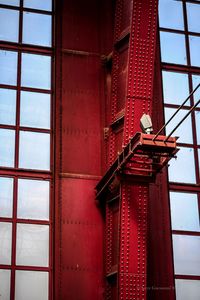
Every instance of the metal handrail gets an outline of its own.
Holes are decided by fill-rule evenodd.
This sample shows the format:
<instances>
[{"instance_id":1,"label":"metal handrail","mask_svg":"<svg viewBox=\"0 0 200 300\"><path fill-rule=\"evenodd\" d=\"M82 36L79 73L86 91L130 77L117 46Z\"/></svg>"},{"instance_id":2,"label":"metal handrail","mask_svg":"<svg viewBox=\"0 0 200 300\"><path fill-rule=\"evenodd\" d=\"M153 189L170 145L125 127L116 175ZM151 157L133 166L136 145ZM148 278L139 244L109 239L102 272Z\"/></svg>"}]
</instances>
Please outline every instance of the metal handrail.
<instances>
[{"instance_id":1,"label":"metal handrail","mask_svg":"<svg viewBox=\"0 0 200 300\"><path fill-rule=\"evenodd\" d=\"M179 111L185 104L189 99L196 91L200 86L200 82L196 87L189 95L184 101L178 108L175 112L170 118L161 128L157 133L153 139L153 141L156 140L156 139L160 133L161 133L164 128L166 128L166 127L176 115ZM177 125L179 126L176 126L176 129L175 130L174 129L172 133L177 129L180 125L186 118L182 118L184 119L180 122L178 123L181 123ZM186 116L187 117L191 112ZM194 107L195 108L198 104Z\"/></svg>"},{"instance_id":2,"label":"metal handrail","mask_svg":"<svg viewBox=\"0 0 200 300\"><path fill-rule=\"evenodd\" d=\"M191 108L188 112L183 118L175 127L170 133L165 140L165 143L169 138L176 130L183 122L191 113L198 105L200 102L200 98L195 105L191 107Z\"/></svg>"}]
</instances>

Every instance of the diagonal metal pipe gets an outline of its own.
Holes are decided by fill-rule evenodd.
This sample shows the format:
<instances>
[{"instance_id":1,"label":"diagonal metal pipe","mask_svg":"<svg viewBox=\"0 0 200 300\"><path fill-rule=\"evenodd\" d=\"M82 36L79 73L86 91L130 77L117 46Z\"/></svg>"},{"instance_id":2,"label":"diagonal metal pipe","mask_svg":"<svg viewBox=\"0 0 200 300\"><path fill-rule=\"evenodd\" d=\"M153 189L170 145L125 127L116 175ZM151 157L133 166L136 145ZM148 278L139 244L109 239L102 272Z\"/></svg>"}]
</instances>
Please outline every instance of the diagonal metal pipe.
<instances>
[{"instance_id":1,"label":"diagonal metal pipe","mask_svg":"<svg viewBox=\"0 0 200 300\"><path fill-rule=\"evenodd\" d=\"M165 141L166 142L169 138L176 130L183 122L191 113L198 105L200 102L200 98L195 105L191 107L191 108L188 112L183 118L175 127L169 134L166 138Z\"/></svg>"},{"instance_id":2,"label":"diagonal metal pipe","mask_svg":"<svg viewBox=\"0 0 200 300\"><path fill-rule=\"evenodd\" d=\"M170 118L161 128L157 133L153 139L154 142L158 136L162 131L171 121L176 115L179 111L185 104L189 99L196 91L200 86L200 82L196 87L189 95L179 107L175 112ZM175 131L174 129L172 133ZM183 122L185 120L184 118ZM176 129L178 128L177 126Z\"/></svg>"}]
</instances>

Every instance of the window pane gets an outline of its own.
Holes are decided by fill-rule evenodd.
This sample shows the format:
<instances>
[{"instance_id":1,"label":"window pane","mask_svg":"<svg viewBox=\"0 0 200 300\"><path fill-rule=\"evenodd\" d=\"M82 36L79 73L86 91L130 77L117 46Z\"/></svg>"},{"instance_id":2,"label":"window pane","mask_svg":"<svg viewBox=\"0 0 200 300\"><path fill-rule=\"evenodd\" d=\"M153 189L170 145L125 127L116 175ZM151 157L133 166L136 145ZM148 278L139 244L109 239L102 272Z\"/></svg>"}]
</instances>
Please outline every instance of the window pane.
<instances>
[{"instance_id":1,"label":"window pane","mask_svg":"<svg viewBox=\"0 0 200 300\"><path fill-rule=\"evenodd\" d=\"M4 4L8 5L19 6L20 0L0 0L0 4Z\"/></svg>"},{"instance_id":2,"label":"window pane","mask_svg":"<svg viewBox=\"0 0 200 300\"><path fill-rule=\"evenodd\" d=\"M188 78L187 74L172 72L168 72L164 71L162 73L163 82L163 86L164 102L167 103L180 105L187 98L189 94ZM186 105L190 105L190 100L186 103Z\"/></svg>"},{"instance_id":3,"label":"window pane","mask_svg":"<svg viewBox=\"0 0 200 300\"><path fill-rule=\"evenodd\" d=\"M0 290L1 300L9 300L10 298L10 270L6 270L0 269Z\"/></svg>"},{"instance_id":4,"label":"window pane","mask_svg":"<svg viewBox=\"0 0 200 300\"><path fill-rule=\"evenodd\" d=\"M12 217L13 196L13 178L0 177L0 217Z\"/></svg>"},{"instance_id":5,"label":"window pane","mask_svg":"<svg viewBox=\"0 0 200 300\"><path fill-rule=\"evenodd\" d=\"M49 218L49 182L47 181L31 180L23 179L19 179L18 182L18 203L17 214L18 218L31 219L48 220Z\"/></svg>"},{"instance_id":6,"label":"window pane","mask_svg":"<svg viewBox=\"0 0 200 300\"><path fill-rule=\"evenodd\" d=\"M24 168L34 169L45 170L49 170L50 166L50 134L32 132L22 131L20 133L19 160L19 167Z\"/></svg>"},{"instance_id":7,"label":"window pane","mask_svg":"<svg viewBox=\"0 0 200 300\"><path fill-rule=\"evenodd\" d=\"M34 266L39 266L48 267L49 263L49 226L45 225L20 224L17 224L17 233L16 256L16 261L17 265Z\"/></svg>"},{"instance_id":8,"label":"window pane","mask_svg":"<svg viewBox=\"0 0 200 300\"><path fill-rule=\"evenodd\" d=\"M181 34L177 34L168 32L160 32L161 46L161 52L162 62L166 62L170 63L181 64L186 65L187 63L186 53L185 42L185 36Z\"/></svg>"},{"instance_id":9,"label":"window pane","mask_svg":"<svg viewBox=\"0 0 200 300\"><path fill-rule=\"evenodd\" d=\"M195 4L187 3L187 10L188 26L188 30L191 31L196 32L200 32L200 6L199 4Z\"/></svg>"},{"instance_id":10,"label":"window pane","mask_svg":"<svg viewBox=\"0 0 200 300\"><path fill-rule=\"evenodd\" d=\"M196 125L197 135L197 142L200 146L200 111L196 111L195 114Z\"/></svg>"},{"instance_id":11,"label":"window pane","mask_svg":"<svg viewBox=\"0 0 200 300\"><path fill-rule=\"evenodd\" d=\"M193 89L195 89L200 82L200 75L192 75ZM200 86L194 94L194 102L196 103L200 98ZM200 107L200 103L199 105L196 107Z\"/></svg>"},{"instance_id":12,"label":"window pane","mask_svg":"<svg viewBox=\"0 0 200 300\"><path fill-rule=\"evenodd\" d=\"M17 79L17 52L8 51L0 50L0 84L16 85Z\"/></svg>"},{"instance_id":13,"label":"window pane","mask_svg":"<svg viewBox=\"0 0 200 300\"><path fill-rule=\"evenodd\" d=\"M43 1L39 0L24 0L24 7L31 8L39 9L44 10L51 11L52 9L52 0L41 0Z\"/></svg>"},{"instance_id":14,"label":"window pane","mask_svg":"<svg viewBox=\"0 0 200 300\"><path fill-rule=\"evenodd\" d=\"M51 25L51 16L42 14L38 14L34 13L24 12L23 15L23 43L30 44L45 46L51 46L51 34L52 30Z\"/></svg>"},{"instance_id":15,"label":"window pane","mask_svg":"<svg viewBox=\"0 0 200 300\"><path fill-rule=\"evenodd\" d=\"M11 253L12 235L12 224L10 223L4 222L0 222L0 238L1 242L0 251L0 264L4 264L9 265L11 264Z\"/></svg>"},{"instance_id":16,"label":"window pane","mask_svg":"<svg viewBox=\"0 0 200 300\"><path fill-rule=\"evenodd\" d=\"M0 129L0 166L10 167L14 167L14 162L15 144L15 132L14 130Z\"/></svg>"},{"instance_id":17,"label":"window pane","mask_svg":"<svg viewBox=\"0 0 200 300\"><path fill-rule=\"evenodd\" d=\"M184 28L183 16L183 12L182 3L170 0L160 0L159 3L159 23L160 27L178 29L183 30Z\"/></svg>"},{"instance_id":18,"label":"window pane","mask_svg":"<svg viewBox=\"0 0 200 300\"><path fill-rule=\"evenodd\" d=\"M15 294L15 300L37 300L48 300L48 273L46 272L32 271L16 271L16 275Z\"/></svg>"},{"instance_id":19,"label":"window pane","mask_svg":"<svg viewBox=\"0 0 200 300\"><path fill-rule=\"evenodd\" d=\"M190 53L191 60L191 64L192 66L196 66L199 67L200 65L200 59L199 55L200 49L200 37L194 36L189 36Z\"/></svg>"},{"instance_id":20,"label":"window pane","mask_svg":"<svg viewBox=\"0 0 200 300\"><path fill-rule=\"evenodd\" d=\"M199 300L200 290L200 281L198 280L191 280L181 279L177 279L175 280L176 290L176 300Z\"/></svg>"},{"instance_id":21,"label":"window pane","mask_svg":"<svg viewBox=\"0 0 200 300\"><path fill-rule=\"evenodd\" d=\"M191 143L192 145L193 141L192 130L191 116L190 114L180 126L173 134L174 136L178 136L179 137L178 142L183 143ZM174 128L183 118L188 112L188 110L184 110L182 108L172 120L166 128L166 133L169 134ZM165 108L165 123L169 120L172 115L176 112L176 109L170 108Z\"/></svg>"},{"instance_id":22,"label":"window pane","mask_svg":"<svg viewBox=\"0 0 200 300\"><path fill-rule=\"evenodd\" d=\"M23 53L22 56L22 72L21 85L27 87L50 89L51 83L50 85L50 81L51 75L50 77L51 71L51 59L49 56L45 56L32 54Z\"/></svg>"},{"instance_id":23,"label":"window pane","mask_svg":"<svg viewBox=\"0 0 200 300\"><path fill-rule=\"evenodd\" d=\"M199 217L198 208L198 203L197 194L184 193L178 192L170 192L170 203L171 209L172 229L175 230L183 230L196 231L200 231Z\"/></svg>"},{"instance_id":24,"label":"window pane","mask_svg":"<svg viewBox=\"0 0 200 300\"><path fill-rule=\"evenodd\" d=\"M200 275L200 250L199 252L200 246L200 237L196 236L195 236L173 235L173 242L174 258L175 274L186 275Z\"/></svg>"},{"instance_id":25,"label":"window pane","mask_svg":"<svg viewBox=\"0 0 200 300\"><path fill-rule=\"evenodd\" d=\"M19 24L19 12L15 10L0 8L0 40L5 41L18 42Z\"/></svg>"},{"instance_id":26,"label":"window pane","mask_svg":"<svg viewBox=\"0 0 200 300\"><path fill-rule=\"evenodd\" d=\"M0 89L0 122L1 124L10 125L15 125L16 117L16 91L14 90L4 89Z\"/></svg>"},{"instance_id":27,"label":"window pane","mask_svg":"<svg viewBox=\"0 0 200 300\"><path fill-rule=\"evenodd\" d=\"M189 148L181 147L178 153L177 154L177 159L173 159L170 161L169 172L169 180L173 182L193 183L196 183L195 167L194 162L194 153L193 149Z\"/></svg>"},{"instance_id":28,"label":"window pane","mask_svg":"<svg viewBox=\"0 0 200 300\"><path fill-rule=\"evenodd\" d=\"M48 94L29 92L21 92L21 97L20 118L20 125L23 126L49 129L50 127L50 95Z\"/></svg>"}]
</instances>

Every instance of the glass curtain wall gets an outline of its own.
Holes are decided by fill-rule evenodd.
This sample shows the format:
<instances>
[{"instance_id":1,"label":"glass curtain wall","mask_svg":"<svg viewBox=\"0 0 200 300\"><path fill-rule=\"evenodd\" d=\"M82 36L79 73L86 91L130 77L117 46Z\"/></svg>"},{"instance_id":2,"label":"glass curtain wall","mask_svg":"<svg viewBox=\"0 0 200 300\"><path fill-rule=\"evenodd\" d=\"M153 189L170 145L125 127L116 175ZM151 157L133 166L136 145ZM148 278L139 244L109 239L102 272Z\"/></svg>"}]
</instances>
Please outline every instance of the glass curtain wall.
<instances>
[{"instance_id":1,"label":"glass curtain wall","mask_svg":"<svg viewBox=\"0 0 200 300\"><path fill-rule=\"evenodd\" d=\"M198 300L200 293L200 186L200 104L192 114L188 117L174 134L175 136L179 136L178 142L180 150L177 155L177 159L171 161L168 171L169 176L170 198L171 217L173 248L176 291L176 296L177 300ZM159 0L159 15L160 37L163 93L163 97L166 122L192 91L200 82L200 1L191 1ZM187 102L174 119L165 130L167 135L180 120L197 101L200 97L200 88Z\"/></svg>"},{"instance_id":2,"label":"glass curtain wall","mask_svg":"<svg viewBox=\"0 0 200 300\"><path fill-rule=\"evenodd\" d=\"M51 300L52 278L52 247L51 243L52 223L51 191L52 171L52 60L53 53L52 46L52 32L53 24L51 0L0 0L0 296L1 300Z\"/></svg>"}]
</instances>

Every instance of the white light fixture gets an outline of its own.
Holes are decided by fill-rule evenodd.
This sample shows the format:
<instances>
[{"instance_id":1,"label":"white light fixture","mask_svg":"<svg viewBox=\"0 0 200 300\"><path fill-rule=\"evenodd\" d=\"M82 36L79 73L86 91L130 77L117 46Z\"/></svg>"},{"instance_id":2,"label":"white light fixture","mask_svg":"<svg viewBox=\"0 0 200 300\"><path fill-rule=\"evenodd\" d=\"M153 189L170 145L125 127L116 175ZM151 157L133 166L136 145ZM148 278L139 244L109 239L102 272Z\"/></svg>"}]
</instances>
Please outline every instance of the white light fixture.
<instances>
[{"instance_id":1,"label":"white light fixture","mask_svg":"<svg viewBox=\"0 0 200 300\"><path fill-rule=\"evenodd\" d=\"M140 126L143 132L143 133L150 134L154 131L153 130L151 118L148 114L143 114L140 120Z\"/></svg>"}]
</instances>

